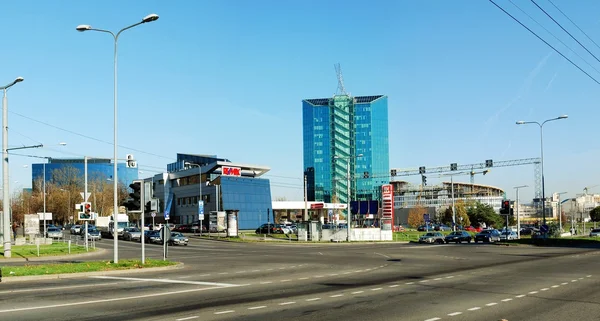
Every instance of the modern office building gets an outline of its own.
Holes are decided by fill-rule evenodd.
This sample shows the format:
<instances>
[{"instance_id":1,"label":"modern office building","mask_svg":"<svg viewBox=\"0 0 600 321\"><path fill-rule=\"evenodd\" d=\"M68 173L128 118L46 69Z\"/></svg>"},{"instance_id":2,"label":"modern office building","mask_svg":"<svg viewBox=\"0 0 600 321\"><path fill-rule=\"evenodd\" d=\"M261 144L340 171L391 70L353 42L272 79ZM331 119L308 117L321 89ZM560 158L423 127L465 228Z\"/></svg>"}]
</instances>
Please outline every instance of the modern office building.
<instances>
[{"instance_id":1,"label":"modern office building","mask_svg":"<svg viewBox=\"0 0 600 321\"><path fill-rule=\"evenodd\" d=\"M303 115L303 145L304 169L307 180L307 197L309 201L317 201L329 203L346 203L350 200L379 200L381 185L389 183L388 98L383 95L353 97L347 93L330 98L306 99L302 101Z\"/></svg>"},{"instance_id":2,"label":"modern office building","mask_svg":"<svg viewBox=\"0 0 600 321\"><path fill-rule=\"evenodd\" d=\"M269 171L270 167L238 163L212 155L205 155L183 154L178 153L176 162L167 165L167 171L143 180L148 188L144 190L144 199L158 198L160 206L154 221L160 223L165 222L164 215L166 209L169 214L169 222L177 224L190 224L199 221L199 201L203 199L203 225L210 229L216 222L217 212L237 211L237 224L239 229L254 229L266 222L273 214L270 185L270 180L260 177ZM152 222L150 214L146 213L146 222Z\"/></svg>"},{"instance_id":3,"label":"modern office building","mask_svg":"<svg viewBox=\"0 0 600 321\"><path fill-rule=\"evenodd\" d=\"M83 158L73 159L69 159L49 158L47 163L40 163L32 164L32 189L36 188L35 182L44 178L44 169L46 182L53 182L59 184L69 184L74 183L83 185L85 170L85 162ZM87 161L88 182L99 180L103 181L112 179L114 170L112 159L90 158ZM134 162L123 162L117 164L117 172L119 184L127 186L134 180L138 178L138 171L137 164Z\"/></svg>"}]
</instances>

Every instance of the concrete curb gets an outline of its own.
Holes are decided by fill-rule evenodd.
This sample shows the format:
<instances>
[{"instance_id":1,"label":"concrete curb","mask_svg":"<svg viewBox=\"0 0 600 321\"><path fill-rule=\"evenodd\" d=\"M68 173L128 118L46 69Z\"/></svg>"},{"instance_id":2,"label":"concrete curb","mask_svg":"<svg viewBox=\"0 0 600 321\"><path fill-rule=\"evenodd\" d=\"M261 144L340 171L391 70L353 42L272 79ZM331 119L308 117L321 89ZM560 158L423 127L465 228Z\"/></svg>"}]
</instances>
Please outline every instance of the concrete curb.
<instances>
[{"instance_id":1,"label":"concrete curb","mask_svg":"<svg viewBox=\"0 0 600 321\"><path fill-rule=\"evenodd\" d=\"M181 269L184 267L184 263L180 262L172 266L149 268L128 269L122 270L100 271L93 272L71 273L60 274L42 275L29 276L11 277L3 277L0 282L5 283L11 283L29 281L47 280L56 279L62 279L77 278L89 276L100 276L120 274L140 273L161 271Z\"/></svg>"},{"instance_id":2,"label":"concrete curb","mask_svg":"<svg viewBox=\"0 0 600 321\"><path fill-rule=\"evenodd\" d=\"M75 254L68 255L52 256L29 257L27 258L7 258L9 259L0 258L0 264L4 263L25 262L31 262L52 261L59 260L76 259L81 257L85 257L103 254L108 250L96 247L96 250L91 252Z\"/></svg>"}]
</instances>

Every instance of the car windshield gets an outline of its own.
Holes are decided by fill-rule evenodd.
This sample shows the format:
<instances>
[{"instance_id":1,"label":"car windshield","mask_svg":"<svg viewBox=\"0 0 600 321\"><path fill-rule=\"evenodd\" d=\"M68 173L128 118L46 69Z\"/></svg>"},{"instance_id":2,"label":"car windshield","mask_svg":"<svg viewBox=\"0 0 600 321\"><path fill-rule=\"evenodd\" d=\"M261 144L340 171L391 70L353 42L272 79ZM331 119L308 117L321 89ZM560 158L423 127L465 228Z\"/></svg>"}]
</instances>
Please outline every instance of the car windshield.
<instances>
[{"instance_id":1,"label":"car windshield","mask_svg":"<svg viewBox=\"0 0 600 321\"><path fill-rule=\"evenodd\" d=\"M458 236L462 235L462 232L453 232L449 235L454 235Z\"/></svg>"},{"instance_id":2,"label":"car windshield","mask_svg":"<svg viewBox=\"0 0 600 321\"><path fill-rule=\"evenodd\" d=\"M425 237L430 236L435 236L435 234L433 233L427 233L423 236L427 236Z\"/></svg>"},{"instance_id":3,"label":"car windshield","mask_svg":"<svg viewBox=\"0 0 600 321\"><path fill-rule=\"evenodd\" d=\"M50 228L49 227L48 232L57 232L60 230L56 228Z\"/></svg>"}]
</instances>

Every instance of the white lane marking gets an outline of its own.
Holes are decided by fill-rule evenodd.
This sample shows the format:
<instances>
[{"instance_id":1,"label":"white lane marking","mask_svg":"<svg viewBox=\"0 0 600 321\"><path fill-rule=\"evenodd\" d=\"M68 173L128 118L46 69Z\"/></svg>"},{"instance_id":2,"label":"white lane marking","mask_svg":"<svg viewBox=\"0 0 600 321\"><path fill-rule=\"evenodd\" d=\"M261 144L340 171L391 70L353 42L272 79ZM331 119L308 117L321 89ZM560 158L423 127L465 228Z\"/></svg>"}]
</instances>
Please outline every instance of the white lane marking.
<instances>
[{"instance_id":1,"label":"white lane marking","mask_svg":"<svg viewBox=\"0 0 600 321\"><path fill-rule=\"evenodd\" d=\"M70 286L50 287L46 287L45 286L44 291L49 290L54 290L71 289L85 287L90 287L105 286L121 284L126 283L131 283L142 282L140 281L135 281L133 282L113 282L98 284L94 284L74 285ZM32 289L19 289L3 291L0 291L0 294L21 293L19 292L36 292L41 290L38 288L34 288Z\"/></svg>"},{"instance_id":2,"label":"white lane marking","mask_svg":"<svg viewBox=\"0 0 600 321\"><path fill-rule=\"evenodd\" d=\"M581 277L577 279L582 280L585 278Z\"/></svg>"},{"instance_id":3,"label":"white lane marking","mask_svg":"<svg viewBox=\"0 0 600 321\"><path fill-rule=\"evenodd\" d=\"M579 280L573 279L575 280L571 280L571 282L577 282Z\"/></svg>"},{"instance_id":4,"label":"white lane marking","mask_svg":"<svg viewBox=\"0 0 600 321\"><path fill-rule=\"evenodd\" d=\"M68 307L73 306L94 304L101 303L121 301L128 300L135 300L154 297L166 296L170 296L178 294L190 293L211 290L219 289L223 289L223 287L208 287L210 288L193 289L165 292L155 293L135 296L115 298L108 299L92 300L77 302L40 306L21 308L10 309L0 310L0 313L7 313L25 311L46 309Z\"/></svg>"},{"instance_id":5,"label":"white lane marking","mask_svg":"<svg viewBox=\"0 0 600 321\"><path fill-rule=\"evenodd\" d=\"M338 276L338 274L329 274L329 276Z\"/></svg>"},{"instance_id":6,"label":"white lane marking","mask_svg":"<svg viewBox=\"0 0 600 321\"><path fill-rule=\"evenodd\" d=\"M416 283L414 282L409 282L407 283L404 284L410 285Z\"/></svg>"},{"instance_id":7,"label":"white lane marking","mask_svg":"<svg viewBox=\"0 0 600 321\"><path fill-rule=\"evenodd\" d=\"M400 285L397 284L392 285L388 286L391 288L397 287Z\"/></svg>"},{"instance_id":8,"label":"white lane marking","mask_svg":"<svg viewBox=\"0 0 600 321\"><path fill-rule=\"evenodd\" d=\"M188 317L176 319L176 321L181 321L188 320L192 319L199 318L199 316L190 316L192 317Z\"/></svg>"},{"instance_id":9,"label":"white lane marking","mask_svg":"<svg viewBox=\"0 0 600 321\"><path fill-rule=\"evenodd\" d=\"M246 271L237 271L236 274L246 273Z\"/></svg>"},{"instance_id":10,"label":"white lane marking","mask_svg":"<svg viewBox=\"0 0 600 321\"><path fill-rule=\"evenodd\" d=\"M587 275L586 277L590 278L592 275Z\"/></svg>"},{"instance_id":11,"label":"white lane marking","mask_svg":"<svg viewBox=\"0 0 600 321\"><path fill-rule=\"evenodd\" d=\"M210 276L212 274L203 274L201 275L198 276L200 277Z\"/></svg>"},{"instance_id":12,"label":"white lane marking","mask_svg":"<svg viewBox=\"0 0 600 321\"><path fill-rule=\"evenodd\" d=\"M323 253L321 252L317 252L321 255L323 255Z\"/></svg>"},{"instance_id":13,"label":"white lane marking","mask_svg":"<svg viewBox=\"0 0 600 321\"><path fill-rule=\"evenodd\" d=\"M493 306L498 304L496 302L492 302L485 305L488 306Z\"/></svg>"},{"instance_id":14,"label":"white lane marking","mask_svg":"<svg viewBox=\"0 0 600 321\"><path fill-rule=\"evenodd\" d=\"M541 291L545 291L549 290L549 288L542 288Z\"/></svg>"},{"instance_id":15,"label":"white lane marking","mask_svg":"<svg viewBox=\"0 0 600 321\"><path fill-rule=\"evenodd\" d=\"M306 299L307 302L320 300L322 298L312 298L310 299Z\"/></svg>"},{"instance_id":16,"label":"white lane marking","mask_svg":"<svg viewBox=\"0 0 600 321\"><path fill-rule=\"evenodd\" d=\"M303 278L298 278L298 280L306 280L310 278L307 277L301 277Z\"/></svg>"},{"instance_id":17,"label":"white lane marking","mask_svg":"<svg viewBox=\"0 0 600 321\"><path fill-rule=\"evenodd\" d=\"M448 316L454 316L462 314L462 312L452 312L454 313L449 313Z\"/></svg>"},{"instance_id":18,"label":"white lane marking","mask_svg":"<svg viewBox=\"0 0 600 321\"><path fill-rule=\"evenodd\" d=\"M353 272L358 273L363 272L363 270L362 270L357 270Z\"/></svg>"},{"instance_id":19,"label":"white lane marking","mask_svg":"<svg viewBox=\"0 0 600 321\"><path fill-rule=\"evenodd\" d=\"M365 271L371 271L373 269L365 269Z\"/></svg>"},{"instance_id":20,"label":"white lane marking","mask_svg":"<svg viewBox=\"0 0 600 321\"><path fill-rule=\"evenodd\" d=\"M537 291L532 291L527 294L536 294L539 292Z\"/></svg>"},{"instance_id":21,"label":"white lane marking","mask_svg":"<svg viewBox=\"0 0 600 321\"><path fill-rule=\"evenodd\" d=\"M441 319L437 317L433 318L431 318L424 321L436 321Z\"/></svg>"},{"instance_id":22,"label":"white lane marking","mask_svg":"<svg viewBox=\"0 0 600 321\"><path fill-rule=\"evenodd\" d=\"M342 294L338 294L337 295L333 295L329 296L332 298L341 297L344 295Z\"/></svg>"},{"instance_id":23,"label":"white lane marking","mask_svg":"<svg viewBox=\"0 0 600 321\"><path fill-rule=\"evenodd\" d=\"M279 281L281 282L288 282L293 281L291 279L288 279L284 280Z\"/></svg>"},{"instance_id":24,"label":"white lane marking","mask_svg":"<svg viewBox=\"0 0 600 321\"><path fill-rule=\"evenodd\" d=\"M253 270L250 272L259 272L261 270Z\"/></svg>"},{"instance_id":25,"label":"white lane marking","mask_svg":"<svg viewBox=\"0 0 600 321\"><path fill-rule=\"evenodd\" d=\"M375 289L371 289L371 291L377 291L383 289L381 288L373 288Z\"/></svg>"},{"instance_id":26,"label":"white lane marking","mask_svg":"<svg viewBox=\"0 0 600 321\"><path fill-rule=\"evenodd\" d=\"M381 268L386 267L383 265L381 266L379 267Z\"/></svg>"},{"instance_id":27,"label":"white lane marking","mask_svg":"<svg viewBox=\"0 0 600 321\"><path fill-rule=\"evenodd\" d=\"M213 314L217 315L231 313L236 312L233 310L225 310L227 311L222 311L216 312Z\"/></svg>"},{"instance_id":28,"label":"white lane marking","mask_svg":"<svg viewBox=\"0 0 600 321\"><path fill-rule=\"evenodd\" d=\"M520 295L517 295L516 298L521 298L527 296L523 294Z\"/></svg>"},{"instance_id":29,"label":"white lane marking","mask_svg":"<svg viewBox=\"0 0 600 321\"><path fill-rule=\"evenodd\" d=\"M446 278L451 279L449 278L454 278L454 276L447 276Z\"/></svg>"},{"instance_id":30,"label":"white lane marking","mask_svg":"<svg viewBox=\"0 0 600 321\"><path fill-rule=\"evenodd\" d=\"M254 306L256 307L251 307L247 309L249 310L253 310L266 308L268 306Z\"/></svg>"},{"instance_id":31,"label":"white lane marking","mask_svg":"<svg viewBox=\"0 0 600 321\"><path fill-rule=\"evenodd\" d=\"M565 282L561 283L561 285L567 285L568 283L569 282Z\"/></svg>"},{"instance_id":32,"label":"white lane marking","mask_svg":"<svg viewBox=\"0 0 600 321\"><path fill-rule=\"evenodd\" d=\"M442 279L443 278L436 278L433 280L438 281Z\"/></svg>"},{"instance_id":33,"label":"white lane marking","mask_svg":"<svg viewBox=\"0 0 600 321\"><path fill-rule=\"evenodd\" d=\"M467 309L469 311L475 311L481 309L481 307L475 307Z\"/></svg>"},{"instance_id":34,"label":"white lane marking","mask_svg":"<svg viewBox=\"0 0 600 321\"><path fill-rule=\"evenodd\" d=\"M273 282L271 281L262 281L264 282L260 282L260 284L270 284Z\"/></svg>"},{"instance_id":35,"label":"white lane marking","mask_svg":"<svg viewBox=\"0 0 600 321\"><path fill-rule=\"evenodd\" d=\"M420 281L419 282L423 283L431 281L429 280L422 280Z\"/></svg>"},{"instance_id":36,"label":"white lane marking","mask_svg":"<svg viewBox=\"0 0 600 321\"><path fill-rule=\"evenodd\" d=\"M391 258L389 256L379 253L375 252L373 253L376 254L386 258ZM384 266L379 266L382 267Z\"/></svg>"},{"instance_id":37,"label":"white lane marking","mask_svg":"<svg viewBox=\"0 0 600 321\"><path fill-rule=\"evenodd\" d=\"M180 276L177 278L181 279L184 279L192 277L193 276L189 275L187 276Z\"/></svg>"},{"instance_id":38,"label":"white lane marking","mask_svg":"<svg viewBox=\"0 0 600 321\"><path fill-rule=\"evenodd\" d=\"M125 280L132 281L158 282L161 283L173 283L184 284L203 285L215 286L226 287L230 287L241 286L236 284L222 283L209 282L191 281L178 280L166 279L146 279L140 278L124 277L102 276L90 276L90 278L103 279Z\"/></svg>"},{"instance_id":39,"label":"white lane marking","mask_svg":"<svg viewBox=\"0 0 600 321\"><path fill-rule=\"evenodd\" d=\"M514 300L512 298L509 298L501 300L502 302L506 302Z\"/></svg>"},{"instance_id":40,"label":"white lane marking","mask_svg":"<svg viewBox=\"0 0 600 321\"><path fill-rule=\"evenodd\" d=\"M359 294L365 292L363 291L356 291L354 292L350 293L352 294Z\"/></svg>"},{"instance_id":41,"label":"white lane marking","mask_svg":"<svg viewBox=\"0 0 600 321\"><path fill-rule=\"evenodd\" d=\"M346 275L352 273L350 272L344 272L343 275Z\"/></svg>"},{"instance_id":42,"label":"white lane marking","mask_svg":"<svg viewBox=\"0 0 600 321\"><path fill-rule=\"evenodd\" d=\"M555 288L556 288L560 286L561 285L554 285L550 287Z\"/></svg>"},{"instance_id":43,"label":"white lane marking","mask_svg":"<svg viewBox=\"0 0 600 321\"><path fill-rule=\"evenodd\" d=\"M291 301L287 302L284 302L279 304L280 306L294 304L297 302Z\"/></svg>"},{"instance_id":44,"label":"white lane marking","mask_svg":"<svg viewBox=\"0 0 600 321\"><path fill-rule=\"evenodd\" d=\"M316 276L315 278L321 278L325 277L322 275L318 275L320 276Z\"/></svg>"}]
</instances>

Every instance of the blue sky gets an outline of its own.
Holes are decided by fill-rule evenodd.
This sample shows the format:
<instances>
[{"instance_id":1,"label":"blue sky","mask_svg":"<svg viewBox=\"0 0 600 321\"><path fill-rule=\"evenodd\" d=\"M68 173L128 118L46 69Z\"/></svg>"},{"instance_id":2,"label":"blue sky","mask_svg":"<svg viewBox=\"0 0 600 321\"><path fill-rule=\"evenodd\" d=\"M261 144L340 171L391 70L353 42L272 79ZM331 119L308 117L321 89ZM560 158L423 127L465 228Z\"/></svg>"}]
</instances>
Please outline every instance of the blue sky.
<instances>
[{"instance_id":1,"label":"blue sky","mask_svg":"<svg viewBox=\"0 0 600 321\"><path fill-rule=\"evenodd\" d=\"M600 152L596 127L600 112L596 105L600 94L598 85L487 1L134 1L4 1L0 11L1 48L0 53L0 83L5 84L22 75L26 80L9 90L9 147L43 143L46 148L21 151L25 154L54 157L113 156L112 40L109 35L93 32L78 33L74 28L80 24L117 31L151 13L160 14L160 20L123 32L119 44L119 155L134 153L145 176L163 169L180 153L214 154L238 162L270 166L273 197L302 200L302 150L301 99L333 96L337 86L333 63L341 63L347 90L354 95L389 95L390 165L395 168L480 163L487 159L504 160L539 157L539 129L534 126L516 126L515 120L543 120L568 113L569 118L544 126L546 194L568 191L569 197L582 192L584 187L600 183L600 175L596 165ZM503 188L514 199L514 186L526 184L532 187L520 190L522 198L533 198L533 165L495 169L474 181ZM596 41L600 41L599 1L553 1ZM599 64L528 1L518 1L520 6L599 70ZM506 0L496 1L599 79L600 74L578 58ZM12 155L10 174L13 188L31 186L31 165L41 160ZM537 1L599 57L600 49L591 43L546 1ZM430 175L429 185L442 181ZM408 181L419 182L419 177L409 177Z\"/></svg>"}]
</instances>

